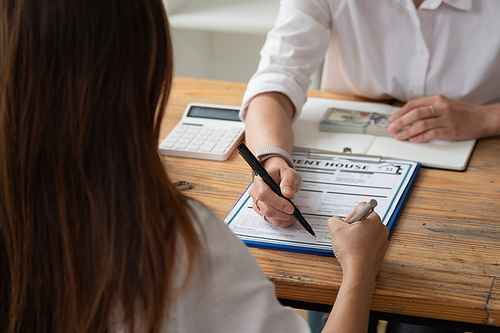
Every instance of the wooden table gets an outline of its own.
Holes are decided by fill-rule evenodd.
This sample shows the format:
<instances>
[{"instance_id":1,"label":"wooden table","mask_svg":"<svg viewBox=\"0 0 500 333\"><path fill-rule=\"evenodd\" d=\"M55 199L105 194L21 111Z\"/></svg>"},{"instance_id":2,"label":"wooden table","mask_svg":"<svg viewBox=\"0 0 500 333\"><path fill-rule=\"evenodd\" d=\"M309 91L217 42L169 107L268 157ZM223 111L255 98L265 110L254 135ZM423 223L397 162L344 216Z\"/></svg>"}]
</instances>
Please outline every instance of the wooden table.
<instances>
[{"instance_id":1,"label":"wooden table","mask_svg":"<svg viewBox=\"0 0 500 333\"><path fill-rule=\"evenodd\" d=\"M500 332L500 137L479 140L466 171L462 172L423 168L420 173L390 238L390 245L378 278L371 308L375 317L438 326L451 323L475 332ZM277 296L286 304L308 309L330 310L341 284L341 268L335 258L261 249L249 248L270 280L275 283ZM194 186L184 193L197 199L214 209L223 219L251 181L251 170L235 151L227 161L220 162L170 157L162 157L165 167L172 181L189 180ZM175 78L168 108L162 127L161 140L175 126L189 101L229 105L240 105L246 84L182 78ZM350 95L311 91L309 96L350 100L364 100Z\"/></svg>"}]
</instances>

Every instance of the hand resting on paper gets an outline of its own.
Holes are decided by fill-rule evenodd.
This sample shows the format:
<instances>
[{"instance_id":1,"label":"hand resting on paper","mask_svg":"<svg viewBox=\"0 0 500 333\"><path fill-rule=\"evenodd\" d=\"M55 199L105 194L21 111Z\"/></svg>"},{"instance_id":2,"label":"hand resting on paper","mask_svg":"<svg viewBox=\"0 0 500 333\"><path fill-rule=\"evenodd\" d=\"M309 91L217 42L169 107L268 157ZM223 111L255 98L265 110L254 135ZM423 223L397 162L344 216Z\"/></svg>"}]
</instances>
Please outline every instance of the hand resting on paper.
<instances>
[{"instance_id":1,"label":"hand resting on paper","mask_svg":"<svg viewBox=\"0 0 500 333\"><path fill-rule=\"evenodd\" d=\"M293 224L297 221L292 215L294 208L286 199L282 198L272 191L270 187L263 181L261 177L255 176L254 182L249 191L254 203L253 208L259 215L264 216L266 220L275 225L284 228ZM302 183L302 179L299 173L293 169L289 167L287 163L282 159L278 157L274 157L265 161L265 167L270 175L280 187L282 193L286 198L293 199L296 193L300 188Z\"/></svg>"},{"instance_id":2,"label":"hand resting on paper","mask_svg":"<svg viewBox=\"0 0 500 333\"><path fill-rule=\"evenodd\" d=\"M366 220L348 224L347 221L367 203L358 204L357 208L343 220L339 217L333 217L328 220L328 226L331 237L333 250L337 259L341 265L343 274L342 283L332 311L324 328L323 332L366 332L368 325L368 316L372 295L375 288L375 279L381 267L388 245L388 228L382 224L379 216L373 211ZM355 321L352 320L354 308L357 315Z\"/></svg>"},{"instance_id":3,"label":"hand resting on paper","mask_svg":"<svg viewBox=\"0 0 500 333\"><path fill-rule=\"evenodd\" d=\"M341 265L344 273L357 278L367 278L374 281L375 278L379 271L389 244L388 238L389 232L388 228L382 223L380 217L376 212L372 212L365 220L348 224L347 221L363 208L366 202L362 202L344 219L337 217L333 217L328 220L328 227L331 235L333 252Z\"/></svg>"},{"instance_id":4,"label":"hand resting on paper","mask_svg":"<svg viewBox=\"0 0 500 333\"><path fill-rule=\"evenodd\" d=\"M407 140L418 143L427 142L433 139L443 139L455 141L462 140L475 139L500 134L500 104L495 104L483 106L479 106L451 99L441 95L434 96L420 98L408 101L401 109L390 117L391 124L388 126L388 130L394 133L397 140Z\"/></svg>"}]
</instances>

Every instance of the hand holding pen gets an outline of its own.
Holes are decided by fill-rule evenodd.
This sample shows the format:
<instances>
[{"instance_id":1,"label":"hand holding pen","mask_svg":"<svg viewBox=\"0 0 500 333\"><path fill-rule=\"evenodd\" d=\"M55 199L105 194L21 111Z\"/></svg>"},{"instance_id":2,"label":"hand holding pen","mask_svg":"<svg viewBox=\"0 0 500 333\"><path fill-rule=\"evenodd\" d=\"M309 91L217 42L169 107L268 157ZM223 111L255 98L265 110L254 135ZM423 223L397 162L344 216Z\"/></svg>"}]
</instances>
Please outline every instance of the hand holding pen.
<instances>
[{"instance_id":1,"label":"hand holding pen","mask_svg":"<svg viewBox=\"0 0 500 333\"><path fill-rule=\"evenodd\" d=\"M349 274L349 277L356 281L366 281L365 286L369 285L375 287L375 278L383 262L384 256L389 244L388 238L389 230L382 222L378 214L373 211L367 215L372 205L364 203L360 203L345 219L338 217L333 217L328 220L328 228L330 232L333 252L340 263L344 274ZM357 215L359 216L355 219L365 216L365 220L359 220L355 223L350 224L347 222Z\"/></svg>"},{"instance_id":2,"label":"hand holding pen","mask_svg":"<svg viewBox=\"0 0 500 333\"><path fill-rule=\"evenodd\" d=\"M356 222L365 220L374 210L374 209L378 204L376 200L372 199L371 198L370 202L366 203L356 214L347 220L347 223L350 224Z\"/></svg>"},{"instance_id":3,"label":"hand holding pen","mask_svg":"<svg viewBox=\"0 0 500 333\"><path fill-rule=\"evenodd\" d=\"M262 178L262 179L272 191L280 197L286 200L290 203L293 208L291 212L293 216L311 235L315 236L315 234L311 227L291 200L285 197L282 193L280 187L269 174L265 168L262 165L255 157L252 152L248 149L244 143L242 143L237 147L240 154L250 166L254 171L254 173ZM258 199L256 199L255 204L258 210L260 210L258 203Z\"/></svg>"},{"instance_id":4,"label":"hand holding pen","mask_svg":"<svg viewBox=\"0 0 500 333\"><path fill-rule=\"evenodd\" d=\"M254 181L249 190L250 195L254 201L253 209L260 215L264 215L269 222L279 227L286 228L296 223L297 220L293 217L294 208L288 199L293 201L296 194L301 189L302 178L298 172L294 169L289 167L288 163L279 157L274 157L266 160L265 165L266 170L279 186L283 197L281 197L270 189L261 177L254 177Z\"/></svg>"}]
</instances>

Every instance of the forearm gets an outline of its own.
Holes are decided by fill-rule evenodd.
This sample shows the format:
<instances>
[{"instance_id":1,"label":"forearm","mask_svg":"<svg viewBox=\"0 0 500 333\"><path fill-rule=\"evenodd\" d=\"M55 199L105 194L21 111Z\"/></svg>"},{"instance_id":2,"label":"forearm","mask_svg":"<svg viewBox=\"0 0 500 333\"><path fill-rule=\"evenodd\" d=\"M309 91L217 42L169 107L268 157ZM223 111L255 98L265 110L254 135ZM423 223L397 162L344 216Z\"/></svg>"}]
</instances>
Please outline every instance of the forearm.
<instances>
[{"instance_id":1,"label":"forearm","mask_svg":"<svg viewBox=\"0 0 500 333\"><path fill-rule=\"evenodd\" d=\"M287 97L280 93L272 92L258 95L252 99L249 105L245 121L246 142L250 149L255 152L256 149L267 147L279 147L286 150L291 154L293 147L293 140L292 119L295 111L293 105Z\"/></svg>"},{"instance_id":2,"label":"forearm","mask_svg":"<svg viewBox=\"0 0 500 333\"><path fill-rule=\"evenodd\" d=\"M343 282L341 286L331 313L322 333L334 332L357 333L364 333L368 330L369 315L371 300L375 285L375 280L367 280L362 278L358 279L350 279L344 275Z\"/></svg>"},{"instance_id":3,"label":"forearm","mask_svg":"<svg viewBox=\"0 0 500 333\"><path fill-rule=\"evenodd\" d=\"M484 129L483 135L479 137L487 137L500 135L500 103L496 104L487 105L481 107L485 114Z\"/></svg>"}]
</instances>

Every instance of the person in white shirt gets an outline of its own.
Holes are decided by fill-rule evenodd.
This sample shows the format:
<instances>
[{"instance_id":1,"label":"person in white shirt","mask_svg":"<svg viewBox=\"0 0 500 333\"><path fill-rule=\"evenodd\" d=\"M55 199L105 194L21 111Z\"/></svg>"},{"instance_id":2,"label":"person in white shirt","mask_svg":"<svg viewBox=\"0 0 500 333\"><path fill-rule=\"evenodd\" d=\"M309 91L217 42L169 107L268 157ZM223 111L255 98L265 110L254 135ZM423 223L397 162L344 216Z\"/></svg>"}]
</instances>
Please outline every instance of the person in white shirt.
<instances>
[{"instance_id":1,"label":"person in white shirt","mask_svg":"<svg viewBox=\"0 0 500 333\"><path fill-rule=\"evenodd\" d=\"M291 167L290 155L293 147L292 121L298 116L306 99L311 76L325 59L322 88L351 93L372 99L395 99L406 102L402 109L390 117L389 130L395 133L395 139L418 143L436 139L461 140L500 135L500 1L492 0L475 1L469 0L282 0L275 27L270 31L261 52L261 59L258 69L249 82L243 101L240 116L246 123L246 140L251 150L255 151L266 168L279 184L284 195L291 200L301 185L301 178ZM291 215L292 207L286 200L277 196L257 177L249 193L257 204L253 209L278 226L287 227L296 221Z\"/></svg>"},{"instance_id":2,"label":"person in white shirt","mask_svg":"<svg viewBox=\"0 0 500 333\"><path fill-rule=\"evenodd\" d=\"M291 309L280 305L270 282L245 246L211 210L181 194L171 182L157 153L160 131L172 83L172 51L167 18L162 0L79 0L65 1L43 0L0 0L0 195L0 329L1 333L36 332L131 332L229 333L242 332L309 332L308 325ZM348 224L337 216L328 221L334 252L343 270L343 280L324 332L366 332L371 299L378 273L388 246L388 230L375 212L367 220Z\"/></svg>"}]
</instances>

